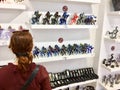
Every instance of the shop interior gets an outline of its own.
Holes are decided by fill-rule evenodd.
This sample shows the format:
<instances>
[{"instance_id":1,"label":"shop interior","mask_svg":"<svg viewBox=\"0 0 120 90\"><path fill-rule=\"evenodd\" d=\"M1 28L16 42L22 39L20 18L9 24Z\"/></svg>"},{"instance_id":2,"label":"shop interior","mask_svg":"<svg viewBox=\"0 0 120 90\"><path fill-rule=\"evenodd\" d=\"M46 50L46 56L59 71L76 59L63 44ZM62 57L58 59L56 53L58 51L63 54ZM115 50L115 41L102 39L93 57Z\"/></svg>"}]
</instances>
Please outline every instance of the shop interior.
<instances>
[{"instance_id":1,"label":"shop interior","mask_svg":"<svg viewBox=\"0 0 120 90\"><path fill-rule=\"evenodd\" d=\"M120 52L120 22L119 24L120 18L120 0L0 0L0 69L6 65L10 62L15 62L15 56L8 47L12 31L26 29L32 34L34 42L33 55L34 57L33 62L45 66L49 74L52 90L116 90L120 89Z\"/></svg>"}]
</instances>

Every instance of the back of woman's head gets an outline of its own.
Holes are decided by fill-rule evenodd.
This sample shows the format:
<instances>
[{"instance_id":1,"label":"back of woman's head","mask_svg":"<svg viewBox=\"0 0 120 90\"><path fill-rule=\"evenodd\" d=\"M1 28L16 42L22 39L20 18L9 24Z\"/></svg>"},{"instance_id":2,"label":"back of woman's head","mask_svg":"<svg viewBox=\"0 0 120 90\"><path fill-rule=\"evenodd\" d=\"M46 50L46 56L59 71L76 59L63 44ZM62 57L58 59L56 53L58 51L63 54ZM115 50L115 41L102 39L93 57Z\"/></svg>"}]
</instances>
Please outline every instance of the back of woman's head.
<instances>
[{"instance_id":1,"label":"back of woman's head","mask_svg":"<svg viewBox=\"0 0 120 90\"><path fill-rule=\"evenodd\" d=\"M13 35L11 37L9 48L11 48L12 51L16 56L18 60L18 67L22 72L26 72L29 68L29 64L32 63L33 56L32 55L32 51L31 53L33 46L33 40L32 36L29 32L28 30L24 30L22 31L17 31L13 32Z\"/></svg>"}]
</instances>

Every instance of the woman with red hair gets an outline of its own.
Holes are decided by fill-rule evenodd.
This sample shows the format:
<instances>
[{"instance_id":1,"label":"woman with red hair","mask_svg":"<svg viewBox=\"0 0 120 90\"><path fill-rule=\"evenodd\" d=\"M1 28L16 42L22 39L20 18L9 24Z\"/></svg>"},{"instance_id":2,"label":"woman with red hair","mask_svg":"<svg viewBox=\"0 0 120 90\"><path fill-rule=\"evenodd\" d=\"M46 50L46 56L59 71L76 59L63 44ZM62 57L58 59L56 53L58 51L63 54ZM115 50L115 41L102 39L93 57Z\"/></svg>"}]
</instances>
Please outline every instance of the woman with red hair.
<instances>
[{"instance_id":1,"label":"woman with red hair","mask_svg":"<svg viewBox=\"0 0 120 90\"><path fill-rule=\"evenodd\" d=\"M25 83L29 78L31 74L36 67L36 65L33 61L32 49L33 47L33 40L32 36L29 32L28 30L24 30L20 31L17 31L13 32L13 34L11 38L9 47L15 55L16 57L16 62L14 63L10 63L6 66L2 68L0 68L0 90L21 90L21 89L24 85ZM41 65L39 65L39 70L34 78L28 86L26 90L51 90L50 82L49 80L49 76L47 71L45 67Z\"/></svg>"}]
</instances>

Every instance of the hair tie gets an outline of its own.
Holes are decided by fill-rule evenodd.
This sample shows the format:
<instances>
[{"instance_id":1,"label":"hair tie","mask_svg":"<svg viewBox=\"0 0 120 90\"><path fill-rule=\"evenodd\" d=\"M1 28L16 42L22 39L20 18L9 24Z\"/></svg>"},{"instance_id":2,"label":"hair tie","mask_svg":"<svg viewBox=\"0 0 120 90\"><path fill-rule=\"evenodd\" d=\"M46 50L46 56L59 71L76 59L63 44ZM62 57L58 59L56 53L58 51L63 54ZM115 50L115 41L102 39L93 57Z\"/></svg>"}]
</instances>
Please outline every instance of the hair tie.
<instances>
[{"instance_id":1,"label":"hair tie","mask_svg":"<svg viewBox=\"0 0 120 90\"><path fill-rule=\"evenodd\" d=\"M18 57L23 56L28 56L28 53L16 53L17 58Z\"/></svg>"}]
</instances>

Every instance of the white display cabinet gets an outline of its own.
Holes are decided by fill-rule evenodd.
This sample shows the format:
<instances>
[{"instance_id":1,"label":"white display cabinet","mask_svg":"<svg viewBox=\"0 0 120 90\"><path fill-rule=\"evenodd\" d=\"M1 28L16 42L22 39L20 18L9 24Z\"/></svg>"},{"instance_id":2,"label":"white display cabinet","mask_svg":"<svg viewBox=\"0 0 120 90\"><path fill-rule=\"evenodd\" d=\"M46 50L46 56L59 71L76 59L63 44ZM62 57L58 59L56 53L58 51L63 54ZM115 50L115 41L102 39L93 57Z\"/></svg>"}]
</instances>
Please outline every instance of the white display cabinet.
<instances>
[{"instance_id":1,"label":"white display cabinet","mask_svg":"<svg viewBox=\"0 0 120 90\"><path fill-rule=\"evenodd\" d=\"M63 71L66 69L74 70L75 69L82 68L93 67L95 71L96 74L97 72L98 66L98 57L96 57L96 53L99 54L96 48L97 44L96 41L96 37L97 37L96 33L98 33L97 29L99 28L98 23L99 22L97 19L97 23L94 25L31 25L29 21L30 21L30 16L32 16L33 15L29 13L31 12L35 12L33 11L38 10L41 12L48 12L46 11L55 12L57 11L63 13L62 8L64 5L68 6L68 13L74 14L75 13L80 13L84 12L86 14L92 14L98 17L99 17L98 12L99 12L98 8L100 1L101 0L94 0L88 1L78 0L74 1L70 0L59 0L61 1L55 0L31 0L26 0L25 3L27 6L27 11L25 11L22 13L20 13L22 8L25 8L23 7L19 8L20 10L14 12L16 12L20 14L15 16L14 15L14 20L13 18L7 21L7 20L5 21L12 23L19 23L27 24L27 29L28 27L33 36L34 42L34 46L39 45L37 46L43 47L41 46L46 46L46 47L50 45L52 46L56 44L60 45L60 46L64 44L66 45L71 44L78 43L78 44L82 43L86 43L90 44L94 46L94 49L92 53L90 54L72 55L51 57L37 58L32 61L36 62L37 64L41 64L45 66L49 73L50 72L58 72ZM0 65L4 65L8 63L9 62L14 62L14 60L15 56L12 53L7 47L8 46L0 46ZM77 85L81 85L86 84L93 83L94 86L98 80L91 80L89 81L88 81L72 84L61 87L55 88L55 90L62 89L64 89L68 87L73 88L71 87L76 87ZM63 43L59 43L58 40L59 38L63 38ZM4 53L2 52L1 51L1 50L5 52Z\"/></svg>"},{"instance_id":2,"label":"white display cabinet","mask_svg":"<svg viewBox=\"0 0 120 90\"><path fill-rule=\"evenodd\" d=\"M119 40L120 40L117 36L117 39L110 39L110 38L106 36L106 32L108 31L112 32L115 28L117 25L118 27L118 32L120 29L120 24L119 22L120 18L119 11L114 11L112 3L112 0L101 0L100 9L99 8L100 15L99 13L101 20L104 22L98 25L102 26L98 29L102 29L101 35L101 39L100 43L101 42L100 46L102 47L100 48L99 61L98 71L99 77L99 81L97 85L97 90L116 90L120 89L119 84L116 85L114 82L113 87L109 87L111 86L107 84L106 86L103 82L102 84L102 80L104 75L109 75L109 74L113 75L117 73L119 73L120 69L120 67L116 67L112 68L109 66L107 66L103 65L103 60L105 59L109 59L111 54L114 54L114 59L117 60L118 60L118 64L119 66L119 61L118 57L120 48L119 44ZM112 50L112 47L114 47L114 50ZM103 9L104 7L104 11ZM108 82L110 82L109 80Z\"/></svg>"},{"instance_id":3,"label":"white display cabinet","mask_svg":"<svg viewBox=\"0 0 120 90\"><path fill-rule=\"evenodd\" d=\"M49 72L58 72L66 70L64 69L69 69L71 70L80 68L84 68L91 67L95 68L95 71L97 71L97 67L93 65L96 64L98 64L94 57L95 55L96 49L95 44L96 46L95 38L96 40L96 34L98 26L97 23L94 25L54 25L36 25L38 24L33 25L28 22L28 26L30 29L34 39L34 45L37 46L41 47L43 46L48 47L49 45L53 46L56 44L60 46L65 45L77 43L79 44L82 43L88 43L94 46L94 49L92 54L74 55L60 56L44 58L38 58L34 59L34 61L43 65L44 65ZM31 18L33 13L34 13L35 10L39 10L40 13L49 11L53 13L53 12L55 13L57 11L61 13L63 13L62 8L64 5L68 6L68 10L67 12L71 14L84 12L86 14L90 14L94 15L98 17L98 11L97 6L100 0L90 1L86 1L80 0L76 2L77 1L70 1L64 0L66 1L60 0L61 1L54 0L50 1L48 0L44 1L34 0L30 0L31 4L32 2L32 7L33 11L28 12L29 14L29 18ZM89 80L91 81L87 81L73 84L59 87L52 90L57 90L61 89L63 90L68 87L71 89L69 90L73 90L72 88L76 87L78 85L86 84L91 83L94 85L96 84L96 80ZM63 38L63 42L61 43L57 42L59 38ZM48 6L52 6L53 7L48 7ZM95 4L96 2L97 4ZM32 14L30 14L31 12Z\"/></svg>"}]
</instances>

